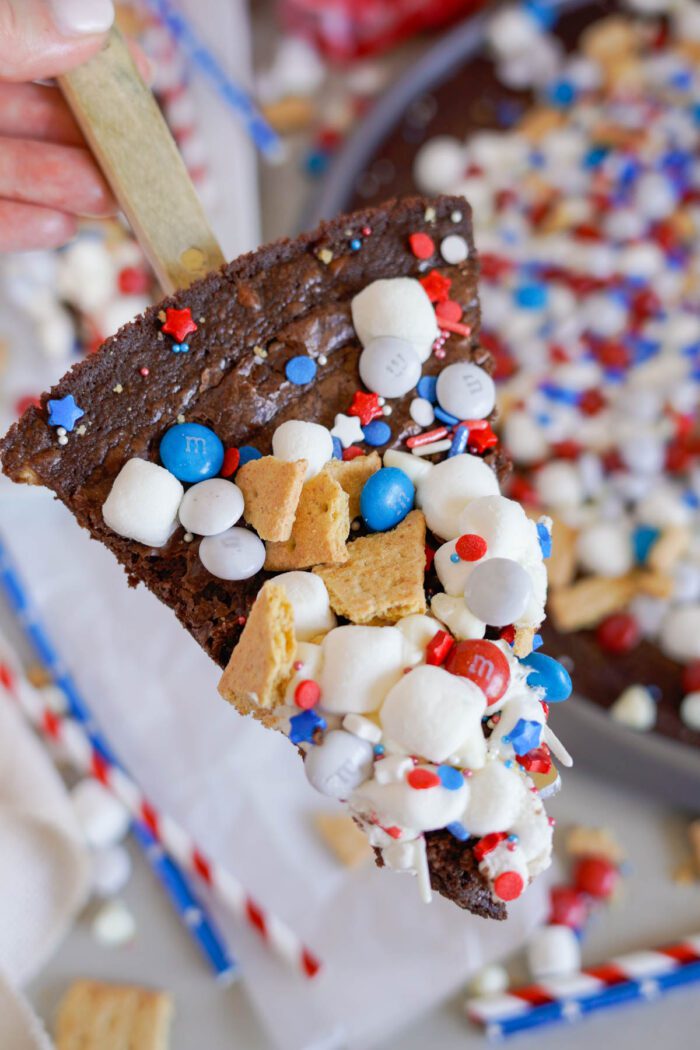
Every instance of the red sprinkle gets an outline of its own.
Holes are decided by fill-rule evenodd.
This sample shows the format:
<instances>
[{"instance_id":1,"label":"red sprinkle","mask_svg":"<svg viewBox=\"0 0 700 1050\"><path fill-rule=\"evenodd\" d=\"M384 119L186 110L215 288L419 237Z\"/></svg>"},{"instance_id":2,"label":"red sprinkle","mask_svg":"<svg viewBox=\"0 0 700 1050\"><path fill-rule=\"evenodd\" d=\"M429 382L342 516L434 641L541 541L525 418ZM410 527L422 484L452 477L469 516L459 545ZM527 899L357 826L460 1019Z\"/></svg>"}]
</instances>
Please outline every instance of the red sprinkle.
<instances>
[{"instance_id":1,"label":"red sprinkle","mask_svg":"<svg viewBox=\"0 0 700 1050\"><path fill-rule=\"evenodd\" d=\"M454 644L454 639L449 633L443 630L438 630L426 647L426 663L430 665L439 666L443 664Z\"/></svg>"},{"instance_id":2,"label":"red sprinkle","mask_svg":"<svg viewBox=\"0 0 700 1050\"><path fill-rule=\"evenodd\" d=\"M429 259L435 252L435 245L431 237L425 233L413 233L409 235L409 244L412 252L416 258L423 260Z\"/></svg>"},{"instance_id":3,"label":"red sprinkle","mask_svg":"<svg viewBox=\"0 0 700 1050\"><path fill-rule=\"evenodd\" d=\"M139 372L141 376L146 377L150 374L150 372L149 368L145 366L141 368L140 367Z\"/></svg>"},{"instance_id":4,"label":"red sprinkle","mask_svg":"<svg viewBox=\"0 0 700 1050\"><path fill-rule=\"evenodd\" d=\"M471 326L438 317L438 325L441 330L460 335L466 338L470 336L472 331Z\"/></svg>"},{"instance_id":5,"label":"red sprinkle","mask_svg":"<svg viewBox=\"0 0 700 1050\"><path fill-rule=\"evenodd\" d=\"M125 295L142 294L148 291L150 283L149 275L145 270L135 267L125 267L119 272L118 279L118 284L120 292Z\"/></svg>"},{"instance_id":6,"label":"red sprinkle","mask_svg":"<svg viewBox=\"0 0 700 1050\"><path fill-rule=\"evenodd\" d=\"M640 630L637 620L630 613L620 612L609 616L599 624L596 633L597 640L602 648L608 652L615 654L623 654L632 650L640 640Z\"/></svg>"},{"instance_id":7,"label":"red sprinkle","mask_svg":"<svg viewBox=\"0 0 700 1050\"><path fill-rule=\"evenodd\" d=\"M592 388L583 392L579 401L579 408L582 413L589 416L595 415L602 410L606 403L606 399L599 390Z\"/></svg>"},{"instance_id":8,"label":"red sprinkle","mask_svg":"<svg viewBox=\"0 0 700 1050\"><path fill-rule=\"evenodd\" d=\"M526 770L531 773L545 774L549 773L552 767L552 762L549 749L546 744L543 744L524 755L516 755L516 759L519 765Z\"/></svg>"},{"instance_id":9,"label":"red sprinkle","mask_svg":"<svg viewBox=\"0 0 700 1050\"><path fill-rule=\"evenodd\" d=\"M302 709L309 709L315 706L318 702L320 698L320 688L317 682L310 679L300 681L295 690L294 697L295 704Z\"/></svg>"},{"instance_id":10,"label":"red sprinkle","mask_svg":"<svg viewBox=\"0 0 700 1050\"><path fill-rule=\"evenodd\" d=\"M448 300L450 287L452 282L448 276L441 274L436 270L432 270L426 275L418 279L432 303L443 304Z\"/></svg>"},{"instance_id":11,"label":"red sprinkle","mask_svg":"<svg viewBox=\"0 0 700 1050\"><path fill-rule=\"evenodd\" d=\"M238 468L240 459L240 451L236 448L230 448L225 451L221 472L221 476L226 477L232 476Z\"/></svg>"},{"instance_id":12,"label":"red sprinkle","mask_svg":"<svg viewBox=\"0 0 700 1050\"><path fill-rule=\"evenodd\" d=\"M353 460L359 456L362 456L366 454L364 450L357 446L352 445L342 451L342 459L347 462Z\"/></svg>"},{"instance_id":13,"label":"red sprinkle","mask_svg":"<svg viewBox=\"0 0 700 1050\"><path fill-rule=\"evenodd\" d=\"M500 639L505 641L509 644L514 644L515 638L515 628L513 625L509 625L502 628L499 634Z\"/></svg>"},{"instance_id":14,"label":"red sprinkle","mask_svg":"<svg viewBox=\"0 0 700 1050\"><path fill-rule=\"evenodd\" d=\"M372 232L373 232L371 227L366 225L366 226L362 227L361 232L363 236L367 237L371 236Z\"/></svg>"},{"instance_id":15,"label":"red sprinkle","mask_svg":"<svg viewBox=\"0 0 700 1050\"><path fill-rule=\"evenodd\" d=\"M425 549L425 571L428 572L432 567L435 555L435 550L430 547L427 544L424 549Z\"/></svg>"},{"instance_id":16,"label":"red sprinkle","mask_svg":"<svg viewBox=\"0 0 700 1050\"><path fill-rule=\"evenodd\" d=\"M484 538L476 534L466 534L459 537L456 543L455 550L461 560L469 562L478 560L486 554L487 550L487 544Z\"/></svg>"},{"instance_id":17,"label":"red sprinkle","mask_svg":"<svg viewBox=\"0 0 700 1050\"><path fill-rule=\"evenodd\" d=\"M435 309L437 318L439 323L446 322L457 322L461 321L463 314L463 310L460 304L454 300L449 299L437 304Z\"/></svg>"},{"instance_id":18,"label":"red sprinkle","mask_svg":"<svg viewBox=\"0 0 700 1050\"><path fill-rule=\"evenodd\" d=\"M417 790L422 790L432 788L440 785L440 779L436 772L422 768L418 768L410 771L407 776L407 781L410 786Z\"/></svg>"},{"instance_id":19,"label":"red sprinkle","mask_svg":"<svg viewBox=\"0 0 700 1050\"><path fill-rule=\"evenodd\" d=\"M473 851L476 858L479 862L489 853L493 851L499 844L507 838L507 832L494 832L482 837L476 844Z\"/></svg>"},{"instance_id":20,"label":"red sprinkle","mask_svg":"<svg viewBox=\"0 0 700 1050\"><path fill-rule=\"evenodd\" d=\"M586 923L588 916L588 904L586 898L575 888L568 886L556 886L552 888L550 896L551 908L549 923L567 926L573 929L581 929Z\"/></svg>"},{"instance_id":21,"label":"red sprinkle","mask_svg":"<svg viewBox=\"0 0 700 1050\"><path fill-rule=\"evenodd\" d=\"M431 431L416 435L407 439L406 444L409 448L419 447L441 439L446 437L450 432L447 427L441 427Z\"/></svg>"},{"instance_id":22,"label":"red sprinkle","mask_svg":"<svg viewBox=\"0 0 700 1050\"><path fill-rule=\"evenodd\" d=\"M524 887L524 882L520 874L514 871L507 871L498 875L494 882L494 892L497 897L504 901L510 901L516 899L522 894Z\"/></svg>"},{"instance_id":23,"label":"red sprinkle","mask_svg":"<svg viewBox=\"0 0 700 1050\"><path fill-rule=\"evenodd\" d=\"M391 838L396 839L400 838L402 833L400 828L396 826L392 826L388 827L382 828Z\"/></svg>"}]
</instances>

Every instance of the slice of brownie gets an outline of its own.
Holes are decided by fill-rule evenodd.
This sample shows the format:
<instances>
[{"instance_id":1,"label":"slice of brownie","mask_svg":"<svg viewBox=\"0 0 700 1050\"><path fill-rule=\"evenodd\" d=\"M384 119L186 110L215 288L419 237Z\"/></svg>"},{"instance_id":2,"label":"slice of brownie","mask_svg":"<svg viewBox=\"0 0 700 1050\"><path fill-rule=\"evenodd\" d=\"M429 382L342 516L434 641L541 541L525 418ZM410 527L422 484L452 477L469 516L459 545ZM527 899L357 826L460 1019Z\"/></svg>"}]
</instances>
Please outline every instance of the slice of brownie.
<instances>
[{"instance_id":1,"label":"slice of brownie","mask_svg":"<svg viewBox=\"0 0 700 1050\"><path fill-rule=\"evenodd\" d=\"M347 413L360 384L358 370L359 343L351 319L351 298L376 279L434 274L464 311L456 332L447 333L443 348L423 366L423 375L434 375L451 362L471 360L489 372L492 358L478 343L477 269L469 207L462 198L445 196L432 200L416 197L340 217L295 240L283 240L240 258L145 313L108 340L98 352L76 366L12 427L0 446L3 469L15 481L48 486L70 508L80 524L116 554L132 585L142 582L170 607L207 653L222 667L226 665L266 573L232 583L209 573L200 560L196 542L179 527L164 546L154 549L115 534L103 521L102 507L120 470L132 457L159 462L159 443L167 428L184 420L211 427L229 450L252 446L264 455L270 454L273 431L288 418L305 419L331 427L337 413ZM468 844L453 842L448 832L437 832L428 837L428 855L437 891L478 914L503 919L506 907L493 899ZM408 436L421 430L408 412L413 392L392 402L392 414L386 417L392 434L384 448L402 446ZM297 355L309 355L317 365L314 379L302 385L289 379L286 366ZM165 309L190 310L197 330L164 335ZM463 238L470 250L464 261L448 265L440 255L440 243L452 234ZM50 400L79 419L64 429L49 423ZM483 456L501 476L509 464L498 449L487 448ZM424 259L427 237L434 247Z\"/></svg>"}]
</instances>

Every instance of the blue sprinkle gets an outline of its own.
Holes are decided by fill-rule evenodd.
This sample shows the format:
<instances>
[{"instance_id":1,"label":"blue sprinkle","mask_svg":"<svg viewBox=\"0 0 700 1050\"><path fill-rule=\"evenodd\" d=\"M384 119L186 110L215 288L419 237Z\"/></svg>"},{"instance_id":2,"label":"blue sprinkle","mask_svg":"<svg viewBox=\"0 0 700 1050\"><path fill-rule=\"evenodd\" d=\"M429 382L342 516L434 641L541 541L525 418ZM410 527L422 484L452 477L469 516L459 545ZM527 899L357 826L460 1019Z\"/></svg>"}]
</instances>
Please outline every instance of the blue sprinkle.
<instances>
[{"instance_id":1,"label":"blue sprinkle","mask_svg":"<svg viewBox=\"0 0 700 1050\"><path fill-rule=\"evenodd\" d=\"M516 289L514 298L517 304L524 309L531 309L536 310L543 309L547 306L548 300L548 289L545 284L532 282L533 283L522 284Z\"/></svg>"},{"instance_id":2,"label":"blue sprinkle","mask_svg":"<svg viewBox=\"0 0 700 1050\"><path fill-rule=\"evenodd\" d=\"M682 501L692 509L697 509L700 505L700 498L693 490L686 490L682 496Z\"/></svg>"},{"instance_id":3,"label":"blue sprinkle","mask_svg":"<svg viewBox=\"0 0 700 1050\"><path fill-rule=\"evenodd\" d=\"M189 352L190 348L189 344L185 342L180 343L172 343L172 351L175 353L184 353Z\"/></svg>"},{"instance_id":4,"label":"blue sprinkle","mask_svg":"<svg viewBox=\"0 0 700 1050\"><path fill-rule=\"evenodd\" d=\"M350 247L352 251L359 251L362 246L362 241L358 238L353 238L350 242Z\"/></svg>"},{"instance_id":5,"label":"blue sprinkle","mask_svg":"<svg viewBox=\"0 0 700 1050\"><path fill-rule=\"evenodd\" d=\"M239 468L249 461L262 458L262 453L257 449L248 445L244 445L239 448L239 453L240 457L239 462Z\"/></svg>"},{"instance_id":6,"label":"blue sprinkle","mask_svg":"<svg viewBox=\"0 0 700 1050\"><path fill-rule=\"evenodd\" d=\"M533 651L535 651L542 647L543 643L543 639L541 634L538 633L533 636L532 645Z\"/></svg>"},{"instance_id":7,"label":"blue sprinkle","mask_svg":"<svg viewBox=\"0 0 700 1050\"><path fill-rule=\"evenodd\" d=\"M467 840L469 837L469 833L462 823L458 821L453 821L446 825L446 830L450 832L457 840L462 842Z\"/></svg>"},{"instance_id":8,"label":"blue sprinkle","mask_svg":"<svg viewBox=\"0 0 700 1050\"><path fill-rule=\"evenodd\" d=\"M342 443L338 437L332 435L333 449L333 458L335 459L342 460Z\"/></svg>"},{"instance_id":9,"label":"blue sprinkle","mask_svg":"<svg viewBox=\"0 0 700 1050\"><path fill-rule=\"evenodd\" d=\"M318 150L312 150L307 155L304 162L304 168L307 174L313 177L318 177L324 174L328 167L330 158L324 151Z\"/></svg>"},{"instance_id":10,"label":"blue sprinkle","mask_svg":"<svg viewBox=\"0 0 700 1050\"><path fill-rule=\"evenodd\" d=\"M544 523L537 523L537 533L540 547L543 559L547 559L551 556L552 550L552 537L550 531Z\"/></svg>"},{"instance_id":11,"label":"blue sprinkle","mask_svg":"<svg viewBox=\"0 0 700 1050\"><path fill-rule=\"evenodd\" d=\"M513 760L509 759L504 762L504 767L508 769L513 768L514 764Z\"/></svg>"},{"instance_id":12,"label":"blue sprinkle","mask_svg":"<svg viewBox=\"0 0 700 1050\"><path fill-rule=\"evenodd\" d=\"M316 361L310 357L305 355L301 355L292 358L286 362L285 373L287 378L292 384L301 386L312 382L316 375L317 369Z\"/></svg>"},{"instance_id":13,"label":"blue sprinkle","mask_svg":"<svg viewBox=\"0 0 700 1050\"><path fill-rule=\"evenodd\" d=\"M469 436L469 428L463 425L459 425L455 430L451 446L448 452L448 459L466 452Z\"/></svg>"},{"instance_id":14,"label":"blue sprinkle","mask_svg":"<svg viewBox=\"0 0 700 1050\"><path fill-rule=\"evenodd\" d=\"M290 728L289 739L294 744L298 744L304 742L313 742L313 735L318 730L325 730L327 726L327 721L313 710L307 710L290 718Z\"/></svg>"},{"instance_id":15,"label":"blue sprinkle","mask_svg":"<svg viewBox=\"0 0 700 1050\"><path fill-rule=\"evenodd\" d=\"M507 836L507 841L511 843L516 843L519 841L519 837L516 833L512 833Z\"/></svg>"},{"instance_id":16,"label":"blue sprinkle","mask_svg":"<svg viewBox=\"0 0 700 1050\"><path fill-rule=\"evenodd\" d=\"M436 406L435 411L435 418L447 425L452 426L458 423L458 419L441 408Z\"/></svg>"},{"instance_id":17,"label":"blue sprinkle","mask_svg":"<svg viewBox=\"0 0 700 1050\"><path fill-rule=\"evenodd\" d=\"M441 765L437 767L437 773L442 785L446 790L453 791L459 790L464 784L464 777L460 770L448 765Z\"/></svg>"},{"instance_id":18,"label":"blue sprinkle","mask_svg":"<svg viewBox=\"0 0 700 1050\"><path fill-rule=\"evenodd\" d=\"M385 746L381 744L377 744L373 746L373 751L375 755L380 756L384 755L385 751Z\"/></svg>"},{"instance_id":19,"label":"blue sprinkle","mask_svg":"<svg viewBox=\"0 0 700 1050\"><path fill-rule=\"evenodd\" d=\"M609 147L598 145L589 150L584 159L584 166L588 168L596 168L603 162L609 151Z\"/></svg>"},{"instance_id":20,"label":"blue sprinkle","mask_svg":"<svg viewBox=\"0 0 700 1050\"><path fill-rule=\"evenodd\" d=\"M539 389L550 401L576 406L581 398L579 392L561 387L549 382L540 383Z\"/></svg>"},{"instance_id":21,"label":"blue sprinkle","mask_svg":"<svg viewBox=\"0 0 700 1050\"><path fill-rule=\"evenodd\" d=\"M646 525L640 525L635 528L632 539L636 562L642 566L646 561L650 551L660 534L660 529Z\"/></svg>"},{"instance_id":22,"label":"blue sprinkle","mask_svg":"<svg viewBox=\"0 0 700 1050\"><path fill-rule=\"evenodd\" d=\"M450 555L450 561L455 564L459 563L461 560L459 555L455 551L454 553Z\"/></svg>"},{"instance_id":23,"label":"blue sprinkle","mask_svg":"<svg viewBox=\"0 0 700 1050\"><path fill-rule=\"evenodd\" d=\"M572 104L577 94L575 86L569 81L561 80L551 85L547 92L549 100L553 105L565 108Z\"/></svg>"},{"instance_id":24,"label":"blue sprinkle","mask_svg":"<svg viewBox=\"0 0 700 1050\"><path fill-rule=\"evenodd\" d=\"M373 420L362 428L365 442L371 446L380 446L385 444L391 439L391 429L387 423L382 420Z\"/></svg>"},{"instance_id":25,"label":"blue sprinkle","mask_svg":"<svg viewBox=\"0 0 700 1050\"><path fill-rule=\"evenodd\" d=\"M557 17L556 4L557 0L525 0L524 7L529 14L544 30L551 29L555 22Z\"/></svg>"},{"instance_id":26,"label":"blue sprinkle","mask_svg":"<svg viewBox=\"0 0 700 1050\"><path fill-rule=\"evenodd\" d=\"M437 400L436 390L437 376L422 376L417 385L417 392L419 396L435 404Z\"/></svg>"}]
</instances>

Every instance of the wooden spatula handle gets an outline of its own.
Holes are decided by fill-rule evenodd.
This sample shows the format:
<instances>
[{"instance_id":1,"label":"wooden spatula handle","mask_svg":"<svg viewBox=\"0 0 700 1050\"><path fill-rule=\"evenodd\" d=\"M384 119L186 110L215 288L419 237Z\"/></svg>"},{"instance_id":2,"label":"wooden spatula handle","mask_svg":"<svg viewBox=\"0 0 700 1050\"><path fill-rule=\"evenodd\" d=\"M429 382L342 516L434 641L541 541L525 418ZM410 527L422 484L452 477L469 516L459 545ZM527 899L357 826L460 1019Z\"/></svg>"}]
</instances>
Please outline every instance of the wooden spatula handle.
<instances>
[{"instance_id":1,"label":"wooden spatula handle","mask_svg":"<svg viewBox=\"0 0 700 1050\"><path fill-rule=\"evenodd\" d=\"M140 76L124 39L118 30L113 29L103 50L86 63L61 77L60 87L153 268L165 292L187 287L195 280L225 261L207 220L175 143L151 92Z\"/></svg>"}]
</instances>

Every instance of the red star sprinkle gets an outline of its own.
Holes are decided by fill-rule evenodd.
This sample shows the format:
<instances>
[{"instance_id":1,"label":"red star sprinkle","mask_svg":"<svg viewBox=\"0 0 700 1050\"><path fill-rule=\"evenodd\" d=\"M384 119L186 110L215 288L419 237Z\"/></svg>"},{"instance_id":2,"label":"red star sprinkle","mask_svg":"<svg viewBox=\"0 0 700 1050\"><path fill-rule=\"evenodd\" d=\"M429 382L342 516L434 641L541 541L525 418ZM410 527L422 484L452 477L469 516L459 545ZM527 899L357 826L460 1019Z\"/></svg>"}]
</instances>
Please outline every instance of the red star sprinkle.
<instances>
[{"instance_id":1,"label":"red star sprinkle","mask_svg":"<svg viewBox=\"0 0 700 1050\"><path fill-rule=\"evenodd\" d=\"M435 251L435 245L431 237L425 233L414 233L409 236L409 244L412 252L416 258L423 260L427 259L434 255Z\"/></svg>"},{"instance_id":2,"label":"red star sprinkle","mask_svg":"<svg viewBox=\"0 0 700 1050\"><path fill-rule=\"evenodd\" d=\"M437 318L442 322L446 321L455 323L460 321L463 315L463 311L460 304L453 300L448 299L437 303L435 310Z\"/></svg>"},{"instance_id":3,"label":"red star sprinkle","mask_svg":"<svg viewBox=\"0 0 700 1050\"><path fill-rule=\"evenodd\" d=\"M419 279L420 283L426 292L431 302L436 303L443 303L448 300L449 292L451 285L451 280L448 276L440 274L437 270L433 270Z\"/></svg>"},{"instance_id":4,"label":"red star sprinkle","mask_svg":"<svg viewBox=\"0 0 700 1050\"><path fill-rule=\"evenodd\" d=\"M348 415L359 417L361 424L364 426L368 425L371 421L384 415L376 393L367 393L360 391L356 391L354 395L352 403L348 411Z\"/></svg>"},{"instance_id":5,"label":"red star sprinkle","mask_svg":"<svg viewBox=\"0 0 700 1050\"><path fill-rule=\"evenodd\" d=\"M177 343L183 343L189 334L197 330L197 326L192 317L191 309L188 307L181 310L170 308L166 309L166 321L162 326L162 331L167 334L171 335Z\"/></svg>"}]
</instances>

